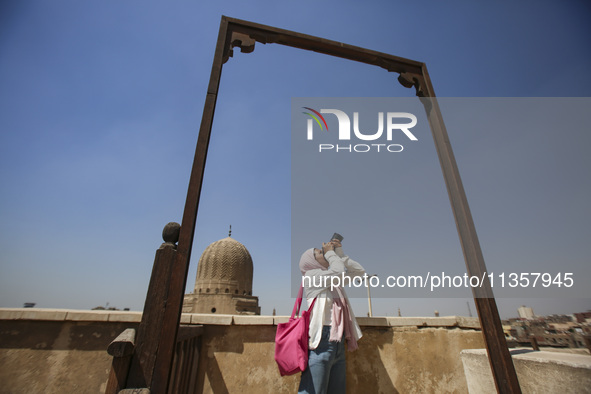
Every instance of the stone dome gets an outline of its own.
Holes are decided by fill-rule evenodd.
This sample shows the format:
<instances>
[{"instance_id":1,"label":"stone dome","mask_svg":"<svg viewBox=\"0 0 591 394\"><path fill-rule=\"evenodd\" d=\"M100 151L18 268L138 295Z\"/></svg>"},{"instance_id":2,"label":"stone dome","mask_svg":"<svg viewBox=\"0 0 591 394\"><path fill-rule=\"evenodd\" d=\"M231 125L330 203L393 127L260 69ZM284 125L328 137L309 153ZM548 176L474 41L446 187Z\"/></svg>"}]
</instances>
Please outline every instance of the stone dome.
<instances>
[{"instance_id":1,"label":"stone dome","mask_svg":"<svg viewBox=\"0 0 591 394\"><path fill-rule=\"evenodd\" d=\"M195 289L195 294L221 294L244 295L252 295L253 266L253 262L250 254L244 245L230 237L214 242L207 247L201 256L199 261Z\"/></svg>"}]
</instances>

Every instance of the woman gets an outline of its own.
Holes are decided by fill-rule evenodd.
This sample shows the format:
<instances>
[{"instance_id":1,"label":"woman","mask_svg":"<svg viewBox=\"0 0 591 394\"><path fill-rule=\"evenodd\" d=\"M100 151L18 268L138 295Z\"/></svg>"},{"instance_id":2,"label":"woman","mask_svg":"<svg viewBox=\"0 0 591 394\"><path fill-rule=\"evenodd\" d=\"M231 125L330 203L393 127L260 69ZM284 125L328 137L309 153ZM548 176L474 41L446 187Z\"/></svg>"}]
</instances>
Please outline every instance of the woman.
<instances>
[{"instance_id":1,"label":"woman","mask_svg":"<svg viewBox=\"0 0 591 394\"><path fill-rule=\"evenodd\" d=\"M303 281L309 306L315 298L317 299L311 312L309 332L309 356L308 367L302 374L298 393L319 394L342 394L346 392L346 376L345 339L349 352L358 348L357 341L362 335L344 289L340 287L331 288L331 276L338 276L342 281L342 275L352 277L365 275L365 270L361 265L351 259L343 253L340 241L334 239L328 243L323 243L323 249L310 249L303 253L299 264L302 275L310 278Z\"/></svg>"}]
</instances>

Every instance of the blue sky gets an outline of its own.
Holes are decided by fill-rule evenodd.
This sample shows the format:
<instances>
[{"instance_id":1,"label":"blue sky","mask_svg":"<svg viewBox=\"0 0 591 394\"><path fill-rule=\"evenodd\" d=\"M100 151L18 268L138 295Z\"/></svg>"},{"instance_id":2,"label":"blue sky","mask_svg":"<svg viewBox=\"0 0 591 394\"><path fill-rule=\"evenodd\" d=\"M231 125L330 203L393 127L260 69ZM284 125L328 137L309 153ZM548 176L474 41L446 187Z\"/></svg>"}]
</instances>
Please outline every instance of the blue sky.
<instances>
[{"instance_id":1,"label":"blue sky","mask_svg":"<svg viewBox=\"0 0 591 394\"><path fill-rule=\"evenodd\" d=\"M591 91L589 5L582 1L520 1L509 5L433 1L396 3L384 1L257 2L131 1L100 1L4 2L0 7L0 295L1 307L20 307L25 302L36 302L39 307L88 309L101 304L141 310L162 227L169 221L180 222L221 14L335 40L425 62L439 97L588 97ZM290 312L292 301L287 291L292 261L290 238L290 122L292 97L412 97L412 92L399 86L395 73L280 46L258 44L253 54L237 54L224 66L187 288L193 287L198 257L208 244L226 236L231 223L234 237L250 249L255 265L253 294L259 296L263 314ZM565 242L556 242L548 259L589 259L587 220L591 212L583 203L591 195L588 174L591 162L584 149L590 138L583 132L554 140L554 147L524 140L511 151L504 139L480 134L461 135L449 130L488 267L512 254L525 260L549 248L547 240L566 233ZM399 306L404 315L467 314L465 300L399 299L374 303L374 314L393 315ZM571 313L591 308L588 299L498 299L501 316L514 316L520 304L532 305L537 313ZM548 171L569 171L564 183L549 182ZM455 228L444 232L461 258ZM551 214L557 206L573 207L565 215ZM356 314L365 315L367 306L356 299ZM506 191L514 191L518 205L507 211L512 202ZM486 180L494 176L500 186L492 191ZM442 182L439 172L424 182ZM451 217L448 201L441 202L447 216ZM415 248L426 248L419 239Z\"/></svg>"}]
</instances>

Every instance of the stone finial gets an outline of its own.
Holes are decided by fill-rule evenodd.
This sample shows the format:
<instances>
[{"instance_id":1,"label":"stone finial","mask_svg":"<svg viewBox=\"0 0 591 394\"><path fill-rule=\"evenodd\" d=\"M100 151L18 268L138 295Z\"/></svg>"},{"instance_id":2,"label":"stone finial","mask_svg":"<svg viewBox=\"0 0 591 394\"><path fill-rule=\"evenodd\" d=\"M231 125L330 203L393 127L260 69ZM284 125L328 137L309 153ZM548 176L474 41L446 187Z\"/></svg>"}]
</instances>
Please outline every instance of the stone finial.
<instances>
[{"instance_id":1,"label":"stone finial","mask_svg":"<svg viewBox=\"0 0 591 394\"><path fill-rule=\"evenodd\" d=\"M173 244L173 245L177 243L179 239L181 225L175 222L168 222L170 223L166 224L163 230L162 235L163 240L168 244Z\"/></svg>"},{"instance_id":2,"label":"stone finial","mask_svg":"<svg viewBox=\"0 0 591 394\"><path fill-rule=\"evenodd\" d=\"M231 237L232 229L231 228L231 224L229 227L229 235L227 236Z\"/></svg>"}]
</instances>

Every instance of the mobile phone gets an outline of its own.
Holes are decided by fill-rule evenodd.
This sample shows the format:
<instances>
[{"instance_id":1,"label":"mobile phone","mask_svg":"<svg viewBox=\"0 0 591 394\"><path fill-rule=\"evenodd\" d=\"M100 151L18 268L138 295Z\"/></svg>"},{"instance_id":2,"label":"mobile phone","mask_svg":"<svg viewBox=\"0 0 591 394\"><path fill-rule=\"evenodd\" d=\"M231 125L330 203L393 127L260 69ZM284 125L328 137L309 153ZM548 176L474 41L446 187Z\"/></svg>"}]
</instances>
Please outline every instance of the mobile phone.
<instances>
[{"instance_id":1,"label":"mobile phone","mask_svg":"<svg viewBox=\"0 0 591 394\"><path fill-rule=\"evenodd\" d=\"M340 243L344 239L343 236L335 232L332 236L331 239L331 240L335 239L339 241Z\"/></svg>"}]
</instances>

